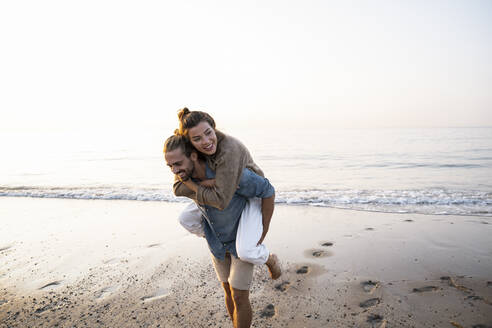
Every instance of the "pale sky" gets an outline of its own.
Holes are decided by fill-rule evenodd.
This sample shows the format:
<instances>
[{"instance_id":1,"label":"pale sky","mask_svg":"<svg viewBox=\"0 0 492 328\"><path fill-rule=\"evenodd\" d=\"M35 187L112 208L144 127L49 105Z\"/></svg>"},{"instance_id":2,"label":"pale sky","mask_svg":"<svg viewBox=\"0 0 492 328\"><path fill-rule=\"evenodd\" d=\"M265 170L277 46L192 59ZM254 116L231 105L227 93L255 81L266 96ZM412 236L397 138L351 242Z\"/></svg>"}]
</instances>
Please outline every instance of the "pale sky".
<instances>
[{"instance_id":1,"label":"pale sky","mask_svg":"<svg viewBox=\"0 0 492 328\"><path fill-rule=\"evenodd\" d=\"M26 1L0 1L0 126L1 130L119 128L129 127L170 128L177 124L176 111L183 106L210 112L221 126L296 127L306 128L315 127L492 126L492 1L326 1L268 1L199 1Z\"/></svg>"}]
</instances>

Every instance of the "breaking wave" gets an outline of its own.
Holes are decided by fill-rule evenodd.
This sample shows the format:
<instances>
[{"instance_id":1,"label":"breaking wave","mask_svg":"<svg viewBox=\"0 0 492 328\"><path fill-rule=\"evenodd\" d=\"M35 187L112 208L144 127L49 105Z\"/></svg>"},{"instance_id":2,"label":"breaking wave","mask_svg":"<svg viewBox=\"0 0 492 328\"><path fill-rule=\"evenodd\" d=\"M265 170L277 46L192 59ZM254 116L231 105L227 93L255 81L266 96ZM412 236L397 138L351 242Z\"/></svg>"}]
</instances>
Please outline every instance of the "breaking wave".
<instances>
[{"instance_id":1,"label":"breaking wave","mask_svg":"<svg viewBox=\"0 0 492 328\"><path fill-rule=\"evenodd\" d=\"M285 191L277 190L276 203L290 205L305 205L357 210L396 213L412 213L442 215L461 215L492 216L492 192L469 190L453 190L434 188L433 189L411 190L359 190L345 189L323 190L291 190ZM125 186L116 187L112 186L82 187L51 187L25 186L5 187L0 186L0 197L25 197L100 200L123 200L146 201L186 202L186 198L179 198L174 196L169 188L137 188Z\"/></svg>"}]
</instances>

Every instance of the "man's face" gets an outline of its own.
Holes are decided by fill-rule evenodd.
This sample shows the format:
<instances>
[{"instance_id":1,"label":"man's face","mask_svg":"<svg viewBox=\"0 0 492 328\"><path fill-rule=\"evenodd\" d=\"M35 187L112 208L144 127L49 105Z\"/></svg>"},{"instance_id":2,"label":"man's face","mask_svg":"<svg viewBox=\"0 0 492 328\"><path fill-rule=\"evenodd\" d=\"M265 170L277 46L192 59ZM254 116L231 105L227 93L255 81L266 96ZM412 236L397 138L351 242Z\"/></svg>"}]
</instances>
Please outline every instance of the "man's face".
<instances>
[{"instance_id":1,"label":"man's face","mask_svg":"<svg viewBox=\"0 0 492 328\"><path fill-rule=\"evenodd\" d=\"M165 159L167 164L170 168L173 173L178 175L181 179L186 180L193 175L194 168L194 164L192 160L184 154L184 152L179 148L174 150L166 152L165 155Z\"/></svg>"}]
</instances>

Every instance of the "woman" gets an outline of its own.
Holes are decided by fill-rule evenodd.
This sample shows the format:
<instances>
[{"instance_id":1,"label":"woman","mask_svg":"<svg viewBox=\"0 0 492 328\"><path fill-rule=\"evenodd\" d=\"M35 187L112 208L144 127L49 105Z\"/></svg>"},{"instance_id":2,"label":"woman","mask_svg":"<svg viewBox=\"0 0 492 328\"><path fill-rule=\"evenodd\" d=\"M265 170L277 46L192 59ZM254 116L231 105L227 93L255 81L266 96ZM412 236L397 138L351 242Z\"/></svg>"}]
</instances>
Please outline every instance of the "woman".
<instances>
[{"instance_id":1,"label":"woman","mask_svg":"<svg viewBox=\"0 0 492 328\"><path fill-rule=\"evenodd\" d=\"M208 167L215 172L215 180L198 185L190 179L183 181L177 176L174 186L174 191L177 196L188 196L194 192L198 203L211 206L222 210L227 207L235 192L245 168L250 170L263 177L264 175L260 168L255 164L247 148L239 140L215 130L215 122L209 114L199 111L189 111L186 107L178 112L179 124L179 133L187 138L198 152L205 156ZM268 231L270 221L273 211L273 199L270 206L263 201L260 209L260 202L256 199L251 199L243 212L239 225L236 241L237 253L242 260L256 264L266 264L272 277L276 280L280 275L280 269L278 265L278 260L275 254L270 254L267 248L262 243ZM180 222L187 221L201 221L201 214L194 203L188 207L180 218ZM259 240L252 240L250 232L263 229Z\"/></svg>"}]
</instances>

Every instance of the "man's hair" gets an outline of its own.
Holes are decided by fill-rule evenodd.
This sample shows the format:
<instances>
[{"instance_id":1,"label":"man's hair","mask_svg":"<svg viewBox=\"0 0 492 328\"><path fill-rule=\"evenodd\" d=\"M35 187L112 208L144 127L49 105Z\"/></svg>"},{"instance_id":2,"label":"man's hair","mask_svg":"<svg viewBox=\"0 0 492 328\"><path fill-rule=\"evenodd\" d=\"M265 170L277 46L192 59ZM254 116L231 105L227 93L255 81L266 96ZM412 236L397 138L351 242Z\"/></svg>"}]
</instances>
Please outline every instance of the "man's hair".
<instances>
[{"instance_id":1,"label":"man's hair","mask_svg":"<svg viewBox=\"0 0 492 328\"><path fill-rule=\"evenodd\" d=\"M185 136L177 134L177 130L176 130L174 135L171 136L165 141L163 150L164 154L170 151L180 148L186 157L190 157L191 154L194 149L193 147L185 137Z\"/></svg>"},{"instance_id":2,"label":"man's hair","mask_svg":"<svg viewBox=\"0 0 492 328\"><path fill-rule=\"evenodd\" d=\"M179 134L188 137L188 130L196 126L203 121L208 122L211 127L215 129L216 125L214 120L208 113L200 111L191 111L185 107L178 111L179 129Z\"/></svg>"}]
</instances>

